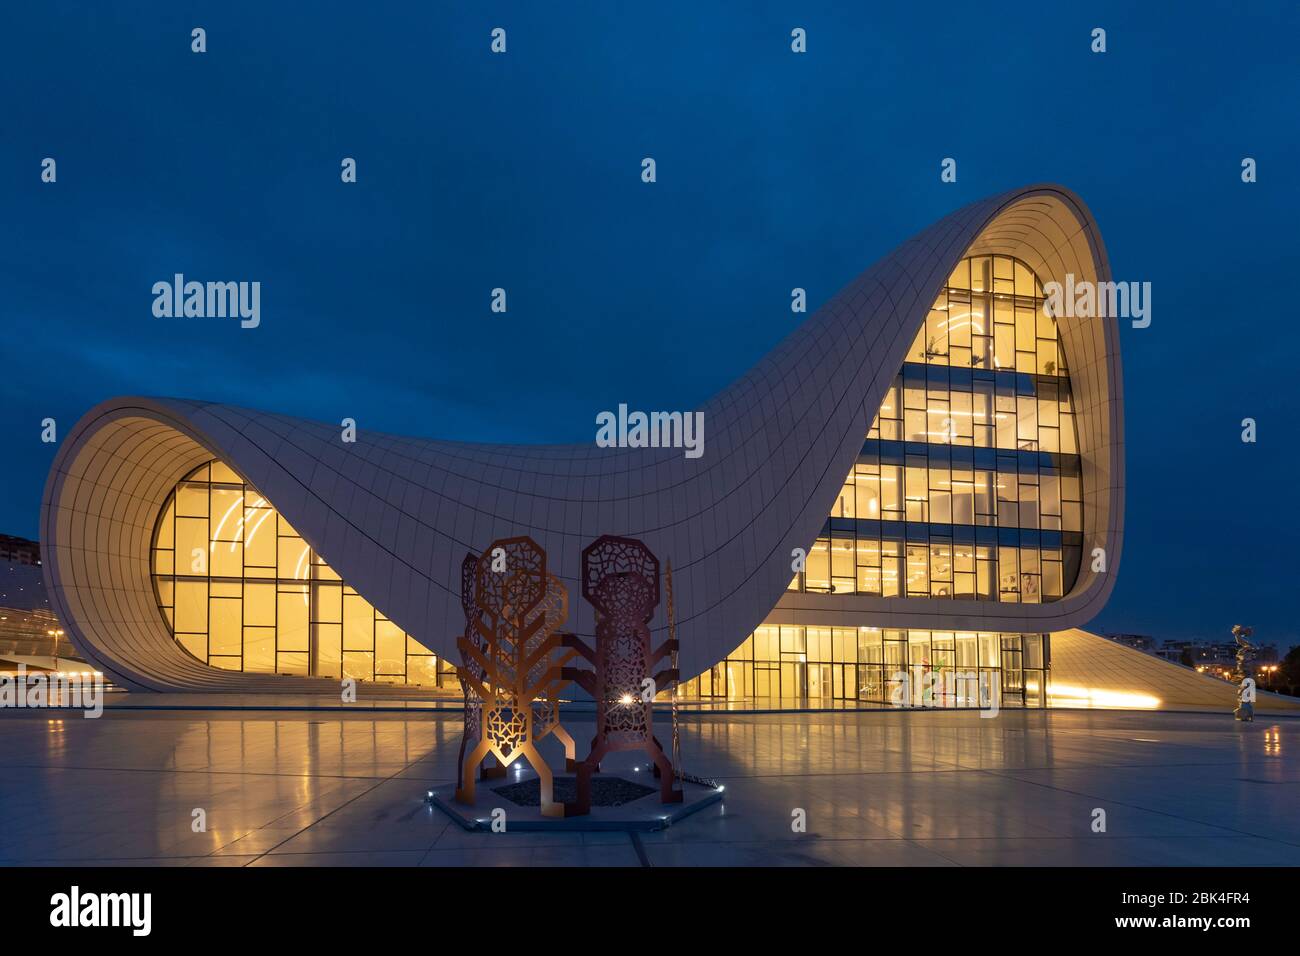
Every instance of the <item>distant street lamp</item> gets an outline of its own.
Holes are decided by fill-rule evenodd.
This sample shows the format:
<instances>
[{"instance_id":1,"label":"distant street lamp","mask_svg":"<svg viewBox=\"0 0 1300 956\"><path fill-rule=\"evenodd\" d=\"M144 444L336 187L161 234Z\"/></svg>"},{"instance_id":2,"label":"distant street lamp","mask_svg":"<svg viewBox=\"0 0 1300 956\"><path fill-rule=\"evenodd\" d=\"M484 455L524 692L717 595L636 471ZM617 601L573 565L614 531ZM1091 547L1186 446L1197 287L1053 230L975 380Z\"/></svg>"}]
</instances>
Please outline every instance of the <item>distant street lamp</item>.
<instances>
[{"instance_id":1,"label":"distant street lamp","mask_svg":"<svg viewBox=\"0 0 1300 956\"><path fill-rule=\"evenodd\" d=\"M63 629L47 629L47 635L53 638L54 642L52 657L55 671L58 671L58 641L65 633Z\"/></svg>"}]
</instances>

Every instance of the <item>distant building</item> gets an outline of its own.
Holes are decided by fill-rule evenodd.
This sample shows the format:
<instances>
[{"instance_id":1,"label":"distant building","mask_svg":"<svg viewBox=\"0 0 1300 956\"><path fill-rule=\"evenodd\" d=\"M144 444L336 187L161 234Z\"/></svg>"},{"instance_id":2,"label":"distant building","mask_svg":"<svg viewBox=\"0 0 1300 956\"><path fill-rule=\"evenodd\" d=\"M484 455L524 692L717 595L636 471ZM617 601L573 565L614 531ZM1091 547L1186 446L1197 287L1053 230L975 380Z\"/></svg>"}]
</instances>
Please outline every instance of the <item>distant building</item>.
<instances>
[{"instance_id":1,"label":"distant building","mask_svg":"<svg viewBox=\"0 0 1300 956\"><path fill-rule=\"evenodd\" d=\"M1169 661L1195 667L1203 672L1216 676L1230 676L1236 668L1237 645L1234 641L1218 642L1173 641L1167 639L1161 647L1152 651L1155 655ZM1278 663L1279 653L1275 644L1257 645L1247 670Z\"/></svg>"},{"instance_id":2,"label":"distant building","mask_svg":"<svg viewBox=\"0 0 1300 956\"><path fill-rule=\"evenodd\" d=\"M1157 656L1177 662L1198 666L1220 664L1235 664L1236 644L1220 644L1180 640L1166 640L1157 652Z\"/></svg>"},{"instance_id":3,"label":"distant building","mask_svg":"<svg viewBox=\"0 0 1300 956\"><path fill-rule=\"evenodd\" d=\"M40 547L38 543L21 537L0 534L0 561L37 566L41 565Z\"/></svg>"},{"instance_id":4,"label":"distant building","mask_svg":"<svg viewBox=\"0 0 1300 956\"><path fill-rule=\"evenodd\" d=\"M22 662L35 667L49 666L57 659L71 659L77 656L56 616L50 609L44 581L39 543L19 537L0 534L0 670L6 670L15 662Z\"/></svg>"},{"instance_id":5,"label":"distant building","mask_svg":"<svg viewBox=\"0 0 1300 956\"><path fill-rule=\"evenodd\" d=\"M1218 664L1235 666L1238 648L1235 642L1225 642L1221 643L1207 643L1193 645L1193 651L1198 661L1210 664Z\"/></svg>"},{"instance_id":6,"label":"distant building","mask_svg":"<svg viewBox=\"0 0 1300 956\"><path fill-rule=\"evenodd\" d=\"M1108 639L1146 653L1154 653L1156 649L1156 642L1151 636L1137 634L1118 633L1103 635Z\"/></svg>"}]
</instances>

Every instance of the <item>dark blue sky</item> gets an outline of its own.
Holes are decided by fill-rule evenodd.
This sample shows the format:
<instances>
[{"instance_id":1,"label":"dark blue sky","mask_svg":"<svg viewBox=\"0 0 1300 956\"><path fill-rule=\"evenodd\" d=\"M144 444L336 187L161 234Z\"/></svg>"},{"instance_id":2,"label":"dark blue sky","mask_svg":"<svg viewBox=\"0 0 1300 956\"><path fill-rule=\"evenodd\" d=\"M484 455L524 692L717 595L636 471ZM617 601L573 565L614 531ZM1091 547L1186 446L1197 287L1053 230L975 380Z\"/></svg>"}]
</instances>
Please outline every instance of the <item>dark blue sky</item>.
<instances>
[{"instance_id":1,"label":"dark blue sky","mask_svg":"<svg viewBox=\"0 0 1300 956\"><path fill-rule=\"evenodd\" d=\"M789 289L804 286L814 307L907 237L966 202L1032 181L1057 181L1079 192L1098 218L1116 278L1153 282L1153 325L1122 333L1128 462L1127 537L1118 587L1095 629L1223 638L1233 623L1253 623L1263 641L1300 642L1295 609L1297 550L1297 335L1290 287L1296 264L1297 8L1295 3L1179 4L1175 14L1128 3L896 4L849 12L846 4L685 4L205 3L42 3L11 8L0 38L0 254L3 470L0 531L35 537L41 490L55 447L40 443L40 420L53 416L64 434L91 405L116 394L158 394L211 399L391 432L470 440L589 441L600 408L691 408L741 374L790 331ZM262 282L262 327L245 332L233 321L155 319L150 286L173 275ZM358 158L359 183L339 183L341 157ZM508 315L488 311L492 287L508 289ZM508 54L489 54L490 29L508 30ZM40 184L40 160L58 159L58 184ZM1107 28L1109 52L1090 54L1089 31ZM190 53L191 27L208 29L208 53ZM1258 159L1259 183L1240 183L1242 157ZM659 182L640 183L641 157L656 157ZM1259 420L1259 443L1240 442L1242 417ZM808 54L789 52L792 27L808 30ZM940 183L939 161L958 159L958 183Z\"/></svg>"}]
</instances>

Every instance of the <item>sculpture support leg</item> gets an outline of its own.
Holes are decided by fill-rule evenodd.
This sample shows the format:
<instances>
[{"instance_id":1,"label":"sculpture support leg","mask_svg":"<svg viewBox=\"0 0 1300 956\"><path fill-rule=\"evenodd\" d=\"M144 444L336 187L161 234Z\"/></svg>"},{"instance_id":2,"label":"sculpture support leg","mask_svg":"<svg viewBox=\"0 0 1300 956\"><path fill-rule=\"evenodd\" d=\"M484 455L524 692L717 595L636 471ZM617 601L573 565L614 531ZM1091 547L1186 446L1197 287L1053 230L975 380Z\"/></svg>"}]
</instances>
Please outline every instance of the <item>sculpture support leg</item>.
<instances>
[{"instance_id":1,"label":"sculpture support leg","mask_svg":"<svg viewBox=\"0 0 1300 956\"><path fill-rule=\"evenodd\" d=\"M460 770L460 785L456 791L455 796L458 801L465 804L472 805L475 800L475 771L479 763L487 754L490 749L490 742L485 735L478 742L474 749L466 758Z\"/></svg>"},{"instance_id":2,"label":"sculpture support leg","mask_svg":"<svg viewBox=\"0 0 1300 956\"><path fill-rule=\"evenodd\" d=\"M481 702L468 696L471 692L463 687L467 696L464 713L462 737L457 761L458 773L463 766L467 747L477 743L483 737L481 719ZM477 728L477 733L473 732L472 728Z\"/></svg>"},{"instance_id":3,"label":"sculpture support leg","mask_svg":"<svg viewBox=\"0 0 1300 956\"><path fill-rule=\"evenodd\" d=\"M575 799L573 803L565 805L565 816L578 816L588 814L591 808L591 780L594 772L598 772L600 761L609 749L601 736L593 741L592 750L584 760L577 766Z\"/></svg>"},{"instance_id":4,"label":"sculpture support leg","mask_svg":"<svg viewBox=\"0 0 1300 956\"><path fill-rule=\"evenodd\" d=\"M531 741L520 746L519 752L526 758L538 777L539 785L539 802L541 814L546 817L563 817L565 813L565 805L555 801L553 797L553 775L551 770L542 758L535 745Z\"/></svg>"},{"instance_id":5,"label":"sculpture support leg","mask_svg":"<svg viewBox=\"0 0 1300 956\"><path fill-rule=\"evenodd\" d=\"M674 774L672 763L656 739L652 738L645 744L645 749L653 761L658 771L662 803L673 803L682 802L684 798L683 790L673 790Z\"/></svg>"},{"instance_id":6,"label":"sculpture support leg","mask_svg":"<svg viewBox=\"0 0 1300 956\"><path fill-rule=\"evenodd\" d=\"M654 760L654 750L651 749L651 745L662 753L666 753L661 743L651 734L649 742L646 746L646 751ZM660 779L661 775L661 767L656 760L653 766L653 775L656 780Z\"/></svg>"},{"instance_id":7,"label":"sculpture support leg","mask_svg":"<svg viewBox=\"0 0 1300 956\"><path fill-rule=\"evenodd\" d=\"M576 759L576 745L574 739L562 726L556 723L551 731L564 745L566 763L565 768L567 772L574 772L578 766Z\"/></svg>"}]
</instances>

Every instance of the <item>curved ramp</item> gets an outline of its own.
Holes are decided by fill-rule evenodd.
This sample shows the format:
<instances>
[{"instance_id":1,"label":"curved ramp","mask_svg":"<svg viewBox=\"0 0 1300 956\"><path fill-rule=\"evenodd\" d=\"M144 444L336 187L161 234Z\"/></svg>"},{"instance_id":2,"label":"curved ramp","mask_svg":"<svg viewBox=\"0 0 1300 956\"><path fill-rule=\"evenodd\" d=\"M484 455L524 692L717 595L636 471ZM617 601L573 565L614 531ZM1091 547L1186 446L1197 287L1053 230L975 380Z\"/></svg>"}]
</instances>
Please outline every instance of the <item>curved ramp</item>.
<instances>
[{"instance_id":1,"label":"curved ramp","mask_svg":"<svg viewBox=\"0 0 1300 956\"><path fill-rule=\"evenodd\" d=\"M1051 634L1051 705L1058 707L1089 707L1135 709L1221 711L1230 713L1235 706L1235 687L1227 682L1201 674L1192 669L1136 650L1079 629L1072 629ZM1300 713L1300 699L1259 691L1256 712Z\"/></svg>"}]
</instances>

